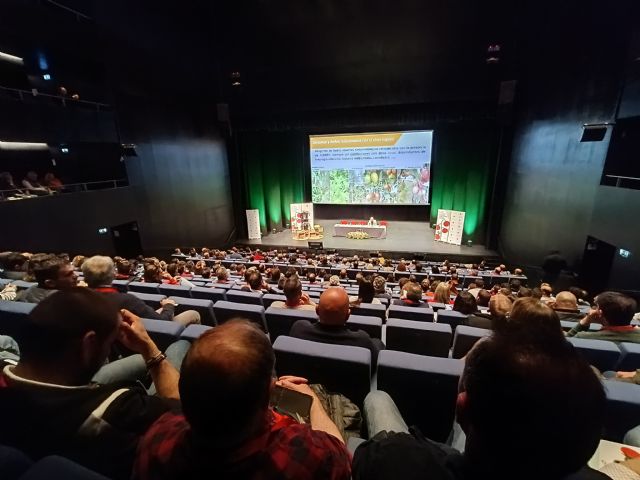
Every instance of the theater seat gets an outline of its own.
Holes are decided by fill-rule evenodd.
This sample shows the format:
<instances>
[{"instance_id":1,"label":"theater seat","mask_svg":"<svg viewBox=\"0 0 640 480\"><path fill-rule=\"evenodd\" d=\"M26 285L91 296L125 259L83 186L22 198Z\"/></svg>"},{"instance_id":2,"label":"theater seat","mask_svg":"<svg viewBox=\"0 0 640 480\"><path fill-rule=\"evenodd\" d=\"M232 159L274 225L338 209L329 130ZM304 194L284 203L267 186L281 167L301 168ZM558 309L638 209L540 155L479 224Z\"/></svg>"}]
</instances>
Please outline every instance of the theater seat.
<instances>
[{"instance_id":1,"label":"theater seat","mask_svg":"<svg viewBox=\"0 0 640 480\"><path fill-rule=\"evenodd\" d=\"M166 298L166 296L158 294L144 293L135 291L131 291L127 292L137 297L143 301L152 308L156 309L160 308L160 301Z\"/></svg>"},{"instance_id":2,"label":"theater seat","mask_svg":"<svg viewBox=\"0 0 640 480\"><path fill-rule=\"evenodd\" d=\"M160 283L135 282L131 282L127 285L130 292L136 292L154 294L159 294L159 289Z\"/></svg>"},{"instance_id":3,"label":"theater seat","mask_svg":"<svg viewBox=\"0 0 640 480\"><path fill-rule=\"evenodd\" d=\"M142 319L144 325L149 335L159 348L163 351L170 345L180 338L180 334L184 331L184 327L176 322L172 322L164 320L146 319Z\"/></svg>"},{"instance_id":4,"label":"theater seat","mask_svg":"<svg viewBox=\"0 0 640 480\"><path fill-rule=\"evenodd\" d=\"M451 329L455 331L458 326L466 323L468 316L456 311L448 310L439 310L436 316L436 320L438 323L451 325Z\"/></svg>"},{"instance_id":5,"label":"theater seat","mask_svg":"<svg viewBox=\"0 0 640 480\"><path fill-rule=\"evenodd\" d=\"M388 313L389 318L393 318L426 322L434 322L434 310L430 308L420 307L411 307L399 305L395 305L391 304Z\"/></svg>"},{"instance_id":6,"label":"theater seat","mask_svg":"<svg viewBox=\"0 0 640 480\"><path fill-rule=\"evenodd\" d=\"M380 318L383 322L386 318L386 310L385 306L381 304L362 303L357 306L351 307L351 314L355 315L370 316L374 316Z\"/></svg>"},{"instance_id":7,"label":"theater seat","mask_svg":"<svg viewBox=\"0 0 640 480\"><path fill-rule=\"evenodd\" d=\"M284 295L280 294L264 294L262 298L263 305L265 309L269 308L273 302L280 301L284 302L286 301L286 297Z\"/></svg>"},{"instance_id":8,"label":"theater seat","mask_svg":"<svg viewBox=\"0 0 640 480\"><path fill-rule=\"evenodd\" d=\"M9 335L17 340L21 333L21 327L24 325L29 314L37 304L9 301L0 301L0 335Z\"/></svg>"},{"instance_id":9,"label":"theater seat","mask_svg":"<svg viewBox=\"0 0 640 480\"><path fill-rule=\"evenodd\" d=\"M180 335L180 339L185 339L191 341L195 340L206 331L214 327L203 325L197 325L193 324L188 326L182 331Z\"/></svg>"},{"instance_id":10,"label":"theater seat","mask_svg":"<svg viewBox=\"0 0 640 480\"><path fill-rule=\"evenodd\" d=\"M191 298L190 287L179 285L160 284L158 288L159 292L164 295L168 296L181 297Z\"/></svg>"},{"instance_id":11,"label":"theater seat","mask_svg":"<svg viewBox=\"0 0 640 480\"><path fill-rule=\"evenodd\" d=\"M318 383L323 385L331 392L340 392L362 408L365 395L370 391L370 384L372 367L371 362L371 354L369 350L359 347L336 345L315 342L284 336L279 336L273 346L276 358L276 371L278 375L297 375L308 379L310 383Z\"/></svg>"},{"instance_id":12,"label":"theater seat","mask_svg":"<svg viewBox=\"0 0 640 480\"><path fill-rule=\"evenodd\" d=\"M437 312L441 310L445 310L447 307L447 305L443 303L433 302L429 302L429 306L435 311Z\"/></svg>"},{"instance_id":13,"label":"theater seat","mask_svg":"<svg viewBox=\"0 0 640 480\"><path fill-rule=\"evenodd\" d=\"M606 371L613 370L619 361L621 353L618 347L614 342L601 340L587 339L572 337L567 340L572 343L577 350L582 354L589 363L599 369L601 372Z\"/></svg>"},{"instance_id":14,"label":"theater seat","mask_svg":"<svg viewBox=\"0 0 640 480\"><path fill-rule=\"evenodd\" d=\"M254 292L250 292L237 290L233 289L227 291L226 296L227 301L238 303L258 305L262 306L262 294Z\"/></svg>"},{"instance_id":15,"label":"theater seat","mask_svg":"<svg viewBox=\"0 0 640 480\"><path fill-rule=\"evenodd\" d=\"M607 400L606 415L603 438L617 442L622 442L625 433L640 424L640 385L610 380L605 380L603 383L605 388Z\"/></svg>"},{"instance_id":16,"label":"theater seat","mask_svg":"<svg viewBox=\"0 0 640 480\"><path fill-rule=\"evenodd\" d=\"M202 324L212 326L217 325L213 308L214 302L210 300L179 297L170 297L171 300L175 301L178 305L176 306L175 313L179 314L187 310L196 310L200 315Z\"/></svg>"},{"instance_id":17,"label":"theater seat","mask_svg":"<svg viewBox=\"0 0 640 480\"><path fill-rule=\"evenodd\" d=\"M37 286L37 282L29 282L21 280L15 280L10 282L14 285L15 285L18 291L30 288L30 287Z\"/></svg>"},{"instance_id":18,"label":"theater seat","mask_svg":"<svg viewBox=\"0 0 640 480\"><path fill-rule=\"evenodd\" d=\"M112 285L112 287L117 289L119 292L124 293L128 292L128 288L129 280L113 280Z\"/></svg>"},{"instance_id":19,"label":"theater seat","mask_svg":"<svg viewBox=\"0 0 640 480\"><path fill-rule=\"evenodd\" d=\"M417 426L426 437L439 442L445 442L452 428L454 417L459 378L464 366L464 362L456 359L440 358L387 350L382 350L378 356L377 388L386 392L392 397L407 424Z\"/></svg>"},{"instance_id":20,"label":"theater seat","mask_svg":"<svg viewBox=\"0 0 640 480\"><path fill-rule=\"evenodd\" d=\"M201 299L210 300L214 302L214 303L220 300L226 300L226 290L218 288L195 287L191 289L191 296L196 299Z\"/></svg>"},{"instance_id":21,"label":"theater seat","mask_svg":"<svg viewBox=\"0 0 640 480\"><path fill-rule=\"evenodd\" d=\"M624 342L617 345L621 353L618 365L616 367L616 371L631 371L640 369L640 344L634 343Z\"/></svg>"},{"instance_id":22,"label":"theater seat","mask_svg":"<svg viewBox=\"0 0 640 480\"><path fill-rule=\"evenodd\" d=\"M398 319L390 319L387 321L386 334L386 347L391 350L437 357L448 357L450 347L452 339L452 331L449 325Z\"/></svg>"},{"instance_id":23,"label":"theater seat","mask_svg":"<svg viewBox=\"0 0 640 480\"><path fill-rule=\"evenodd\" d=\"M465 356L475 344L480 339L491 335L491 330L463 325L461 325L456 328L453 341L452 357L457 359Z\"/></svg>"},{"instance_id":24,"label":"theater seat","mask_svg":"<svg viewBox=\"0 0 640 480\"><path fill-rule=\"evenodd\" d=\"M358 315L350 315L346 325L351 330L362 330L368 333L370 337L380 339L382 338L382 320L377 317Z\"/></svg>"},{"instance_id":25,"label":"theater seat","mask_svg":"<svg viewBox=\"0 0 640 480\"><path fill-rule=\"evenodd\" d=\"M266 332L268 331L265 319L264 307L257 305L236 303L227 301L218 301L214 306L214 311L218 324L221 324L231 319L237 318L241 318L249 320L257 324Z\"/></svg>"},{"instance_id":26,"label":"theater seat","mask_svg":"<svg viewBox=\"0 0 640 480\"><path fill-rule=\"evenodd\" d=\"M271 341L273 344L277 338L282 335L288 336L292 325L299 320L308 320L313 323L317 321L318 317L315 311L309 310L301 310L273 307L269 307L265 312L265 317Z\"/></svg>"}]
</instances>

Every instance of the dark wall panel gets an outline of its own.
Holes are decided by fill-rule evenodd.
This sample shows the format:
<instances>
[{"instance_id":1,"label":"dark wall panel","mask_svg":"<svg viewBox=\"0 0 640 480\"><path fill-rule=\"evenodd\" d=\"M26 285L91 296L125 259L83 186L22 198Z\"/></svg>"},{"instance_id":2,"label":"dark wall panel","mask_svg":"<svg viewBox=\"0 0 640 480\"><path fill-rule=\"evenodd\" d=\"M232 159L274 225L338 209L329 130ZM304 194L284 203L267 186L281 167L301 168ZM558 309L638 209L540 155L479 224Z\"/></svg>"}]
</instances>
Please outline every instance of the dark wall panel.
<instances>
[{"instance_id":1,"label":"dark wall panel","mask_svg":"<svg viewBox=\"0 0 640 480\"><path fill-rule=\"evenodd\" d=\"M117 189L77 193L17 201L0 202L0 215L3 220L2 230L0 234L0 250L10 250L40 252L67 252L73 255L78 254L92 255L97 253L111 255L115 254L110 235L98 235L97 230L101 227L109 227L137 220L137 211L138 201L135 188L126 187Z\"/></svg>"}]
</instances>

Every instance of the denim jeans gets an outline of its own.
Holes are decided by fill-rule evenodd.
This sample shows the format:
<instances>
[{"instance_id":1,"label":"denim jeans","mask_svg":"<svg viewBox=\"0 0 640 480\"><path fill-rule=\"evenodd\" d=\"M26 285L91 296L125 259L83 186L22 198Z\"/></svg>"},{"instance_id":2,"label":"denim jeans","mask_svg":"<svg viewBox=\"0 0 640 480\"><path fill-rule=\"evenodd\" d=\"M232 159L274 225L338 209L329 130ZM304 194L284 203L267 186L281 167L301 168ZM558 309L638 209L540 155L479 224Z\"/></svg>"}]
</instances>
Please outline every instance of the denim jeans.
<instances>
[{"instance_id":1,"label":"denim jeans","mask_svg":"<svg viewBox=\"0 0 640 480\"><path fill-rule=\"evenodd\" d=\"M106 364L94 375L93 382L101 384L124 381L133 382L139 381L144 382L148 375L145 363L141 355L136 354ZM190 341L184 340L179 340L169 345L165 352L168 361L179 371L185 356L191 345ZM155 389L152 385L149 390L155 393Z\"/></svg>"}]
</instances>

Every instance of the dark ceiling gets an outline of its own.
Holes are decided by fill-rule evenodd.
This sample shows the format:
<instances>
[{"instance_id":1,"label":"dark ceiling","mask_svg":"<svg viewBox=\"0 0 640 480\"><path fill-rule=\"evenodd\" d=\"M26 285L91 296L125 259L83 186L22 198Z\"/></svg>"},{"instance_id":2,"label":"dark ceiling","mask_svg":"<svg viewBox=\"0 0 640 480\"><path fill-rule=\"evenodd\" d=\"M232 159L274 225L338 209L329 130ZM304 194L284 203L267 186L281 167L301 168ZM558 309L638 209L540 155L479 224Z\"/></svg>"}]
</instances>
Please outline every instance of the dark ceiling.
<instances>
[{"instance_id":1,"label":"dark ceiling","mask_svg":"<svg viewBox=\"0 0 640 480\"><path fill-rule=\"evenodd\" d=\"M500 80L519 79L529 70L539 68L561 68L565 55L590 55L589 47L598 36L618 35L630 29L633 1L608 2L593 0L540 1L414 0L260 0L157 2L146 0L57 0L55 4L44 0L3 0L4 10L0 18L0 49L33 58L37 50L46 52L59 79L80 84L94 95L108 98L115 92L162 95L171 103L195 98L209 102L228 102L243 112L318 109L460 101L495 103ZM502 46L499 65L486 65L487 45L498 43ZM241 87L231 87L230 73L240 71ZM79 16L59 6L65 5L84 14Z\"/></svg>"}]
</instances>

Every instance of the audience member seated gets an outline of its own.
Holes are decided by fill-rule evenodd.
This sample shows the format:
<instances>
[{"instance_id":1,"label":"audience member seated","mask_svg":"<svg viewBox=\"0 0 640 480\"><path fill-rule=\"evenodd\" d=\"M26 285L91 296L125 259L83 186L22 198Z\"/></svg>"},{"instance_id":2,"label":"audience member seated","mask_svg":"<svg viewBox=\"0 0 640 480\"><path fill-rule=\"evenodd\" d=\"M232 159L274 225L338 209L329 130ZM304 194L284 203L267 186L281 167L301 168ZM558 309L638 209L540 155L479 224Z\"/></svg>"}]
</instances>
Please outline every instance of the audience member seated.
<instances>
[{"instance_id":1,"label":"audience member seated","mask_svg":"<svg viewBox=\"0 0 640 480\"><path fill-rule=\"evenodd\" d=\"M456 297L453 304L453 311L456 311L465 315L469 315L477 313L477 305L475 297L467 291L461 291Z\"/></svg>"},{"instance_id":2,"label":"audience member seated","mask_svg":"<svg viewBox=\"0 0 640 480\"><path fill-rule=\"evenodd\" d=\"M477 312L469 316L467 322L468 325L473 327L489 329L495 329L499 324L503 323L508 315L510 314L512 306L512 300L507 296L499 293L489 298L489 314Z\"/></svg>"},{"instance_id":3,"label":"audience member seated","mask_svg":"<svg viewBox=\"0 0 640 480\"><path fill-rule=\"evenodd\" d=\"M28 193L34 195L47 195L51 193L49 189L40 183L38 179L37 173L33 171L29 171L25 177L22 181L22 185L27 192Z\"/></svg>"},{"instance_id":4,"label":"audience member seated","mask_svg":"<svg viewBox=\"0 0 640 480\"><path fill-rule=\"evenodd\" d=\"M48 259L41 261L34 265L33 273L38 284L18 293L16 300L21 302L38 303L57 291L69 289L77 285L77 276L71 264L55 256L51 255Z\"/></svg>"},{"instance_id":5,"label":"audience member seated","mask_svg":"<svg viewBox=\"0 0 640 480\"><path fill-rule=\"evenodd\" d=\"M576 297L578 305L586 306L590 306L590 304L588 300L587 302L588 293L587 291L578 287L572 287L568 290Z\"/></svg>"},{"instance_id":6,"label":"audience member seated","mask_svg":"<svg viewBox=\"0 0 640 480\"><path fill-rule=\"evenodd\" d=\"M394 305L413 307L421 307L428 308L430 304L422 301L422 288L417 283L410 282L406 283L401 291L401 297L393 302Z\"/></svg>"},{"instance_id":7,"label":"audience member seated","mask_svg":"<svg viewBox=\"0 0 640 480\"><path fill-rule=\"evenodd\" d=\"M518 290L517 295L518 298L528 297L532 297L533 295L533 293L531 289L523 286Z\"/></svg>"},{"instance_id":8,"label":"audience member seated","mask_svg":"<svg viewBox=\"0 0 640 480\"><path fill-rule=\"evenodd\" d=\"M16 252L10 252L2 257L0 276L3 278L14 280L21 280L25 279L28 258L24 255Z\"/></svg>"},{"instance_id":9,"label":"audience member seated","mask_svg":"<svg viewBox=\"0 0 640 480\"><path fill-rule=\"evenodd\" d=\"M586 362L572 346L563 341L552 342L545 348L519 341L512 335L496 335L477 343L466 358L456 405L457 419L466 435L464 453L425 438L414 427L410 432L393 401L385 392L372 391L365 400L365 414L371 439L356 449L353 462L353 476L354 480L419 479L486 479L559 480L584 467L598 446L604 420L605 396L603 387Z\"/></svg>"},{"instance_id":10,"label":"audience member seated","mask_svg":"<svg viewBox=\"0 0 640 480\"><path fill-rule=\"evenodd\" d=\"M362 303L381 304L380 300L375 297L375 291L371 277L363 277L359 282L358 295L349 297L349 303L353 306L357 306Z\"/></svg>"},{"instance_id":11,"label":"audience member seated","mask_svg":"<svg viewBox=\"0 0 640 480\"><path fill-rule=\"evenodd\" d=\"M374 291L375 295L375 298L385 298L390 300L392 297L387 289L386 284L384 277L378 275L374 277L373 282Z\"/></svg>"},{"instance_id":12,"label":"audience member seated","mask_svg":"<svg viewBox=\"0 0 640 480\"><path fill-rule=\"evenodd\" d=\"M251 269L247 270L248 274L246 277L247 284L240 290L256 293L269 293L270 291L269 287L265 283L260 273L257 269Z\"/></svg>"},{"instance_id":13,"label":"audience member seated","mask_svg":"<svg viewBox=\"0 0 640 480\"><path fill-rule=\"evenodd\" d=\"M286 301L276 301L271 303L271 307L278 308L282 308L306 310L316 310L316 305L312 302L307 294L303 294L302 289L302 285L298 276L294 274L289 277L284 283L283 288L283 292L286 298Z\"/></svg>"},{"instance_id":14,"label":"audience member seated","mask_svg":"<svg viewBox=\"0 0 640 480\"><path fill-rule=\"evenodd\" d=\"M13 197L21 197L28 196L27 192L21 189L14 183L13 176L8 172L0 172L0 190L4 197L4 198Z\"/></svg>"},{"instance_id":15,"label":"audience member seated","mask_svg":"<svg viewBox=\"0 0 640 480\"><path fill-rule=\"evenodd\" d=\"M384 349L384 345L379 339L371 338L368 333L360 330L352 331L345 325L350 315L349 298L345 290L340 287L331 287L322 293L316 311L320 320L313 324L306 320L299 320L294 323L290 332L290 336L318 342L367 348L371 351L372 359L372 365L376 363L379 350Z\"/></svg>"},{"instance_id":16,"label":"audience member seated","mask_svg":"<svg viewBox=\"0 0 640 480\"><path fill-rule=\"evenodd\" d=\"M439 282L435 290L432 302L438 303L442 303L447 305L451 302L450 297L450 287L448 283L443 281L444 282Z\"/></svg>"},{"instance_id":17,"label":"audience member seated","mask_svg":"<svg viewBox=\"0 0 640 480\"><path fill-rule=\"evenodd\" d=\"M608 291L600 294L595 298L595 305L587 315L579 321L577 325L567 332L567 336L572 337L613 341L617 343L622 342L640 343L640 329L630 324L634 316L637 306L636 301L632 298L620 293ZM602 329L598 331L589 331L590 323L602 323Z\"/></svg>"},{"instance_id":18,"label":"audience member seated","mask_svg":"<svg viewBox=\"0 0 640 480\"><path fill-rule=\"evenodd\" d=\"M81 268L88 287L102 294L109 299L120 309L125 309L142 318L175 321L183 325L200 324L200 314L193 310L187 310L178 315L173 315L177 304L173 300L167 299L160 300L161 308L156 311L133 294L120 292L111 286L115 276L115 267L111 258L104 256L95 256L86 260Z\"/></svg>"},{"instance_id":19,"label":"audience member seated","mask_svg":"<svg viewBox=\"0 0 640 480\"><path fill-rule=\"evenodd\" d=\"M540 291L542 292L542 295L540 299L543 303L547 303L553 300L553 294L552 296L553 291L551 286L547 283L543 283L540 287Z\"/></svg>"},{"instance_id":20,"label":"audience member seated","mask_svg":"<svg viewBox=\"0 0 640 480\"><path fill-rule=\"evenodd\" d=\"M61 191L63 187L62 181L56 177L54 173L50 172L45 174L43 178L44 184L50 191Z\"/></svg>"},{"instance_id":21,"label":"audience member seated","mask_svg":"<svg viewBox=\"0 0 640 480\"><path fill-rule=\"evenodd\" d=\"M56 293L39 303L30 314L24 337L19 340L21 358L16 366L6 365L0 378L0 409L4 412L0 434L0 444L12 446L24 452L35 460L48 455L62 455L114 479L129 479L139 437L153 421L179 404L168 399L178 399L178 373L148 336L140 319L126 310L120 311L102 296L88 289L79 287ZM116 340L129 350L143 355L157 391L157 396L150 396L141 386L118 383L105 385L91 384L91 379L104 363L112 345Z\"/></svg>"},{"instance_id":22,"label":"audience member seated","mask_svg":"<svg viewBox=\"0 0 640 480\"><path fill-rule=\"evenodd\" d=\"M325 479L346 480L350 479L350 458L339 432L304 379L297 377L281 377L275 384L312 396L310 424L302 424L270 408L269 403L274 384L272 379L275 357L268 338L251 323L240 320L232 320L203 334L194 343L183 363L179 387L184 414L167 413L156 421L141 441L133 477L141 480L166 480L179 478L280 479Z\"/></svg>"},{"instance_id":23,"label":"audience member seated","mask_svg":"<svg viewBox=\"0 0 640 480\"><path fill-rule=\"evenodd\" d=\"M225 267L221 266L216 270L216 277L217 279L215 283L221 284L225 284L230 283L229 280L229 275L228 271Z\"/></svg>"},{"instance_id":24,"label":"audience member seated","mask_svg":"<svg viewBox=\"0 0 640 480\"><path fill-rule=\"evenodd\" d=\"M584 316L578 308L576 297L569 291L562 291L557 294L554 301L549 302L548 305L555 310L560 320L565 320L576 321L580 319Z\"/></svg>"}]
</instances>

